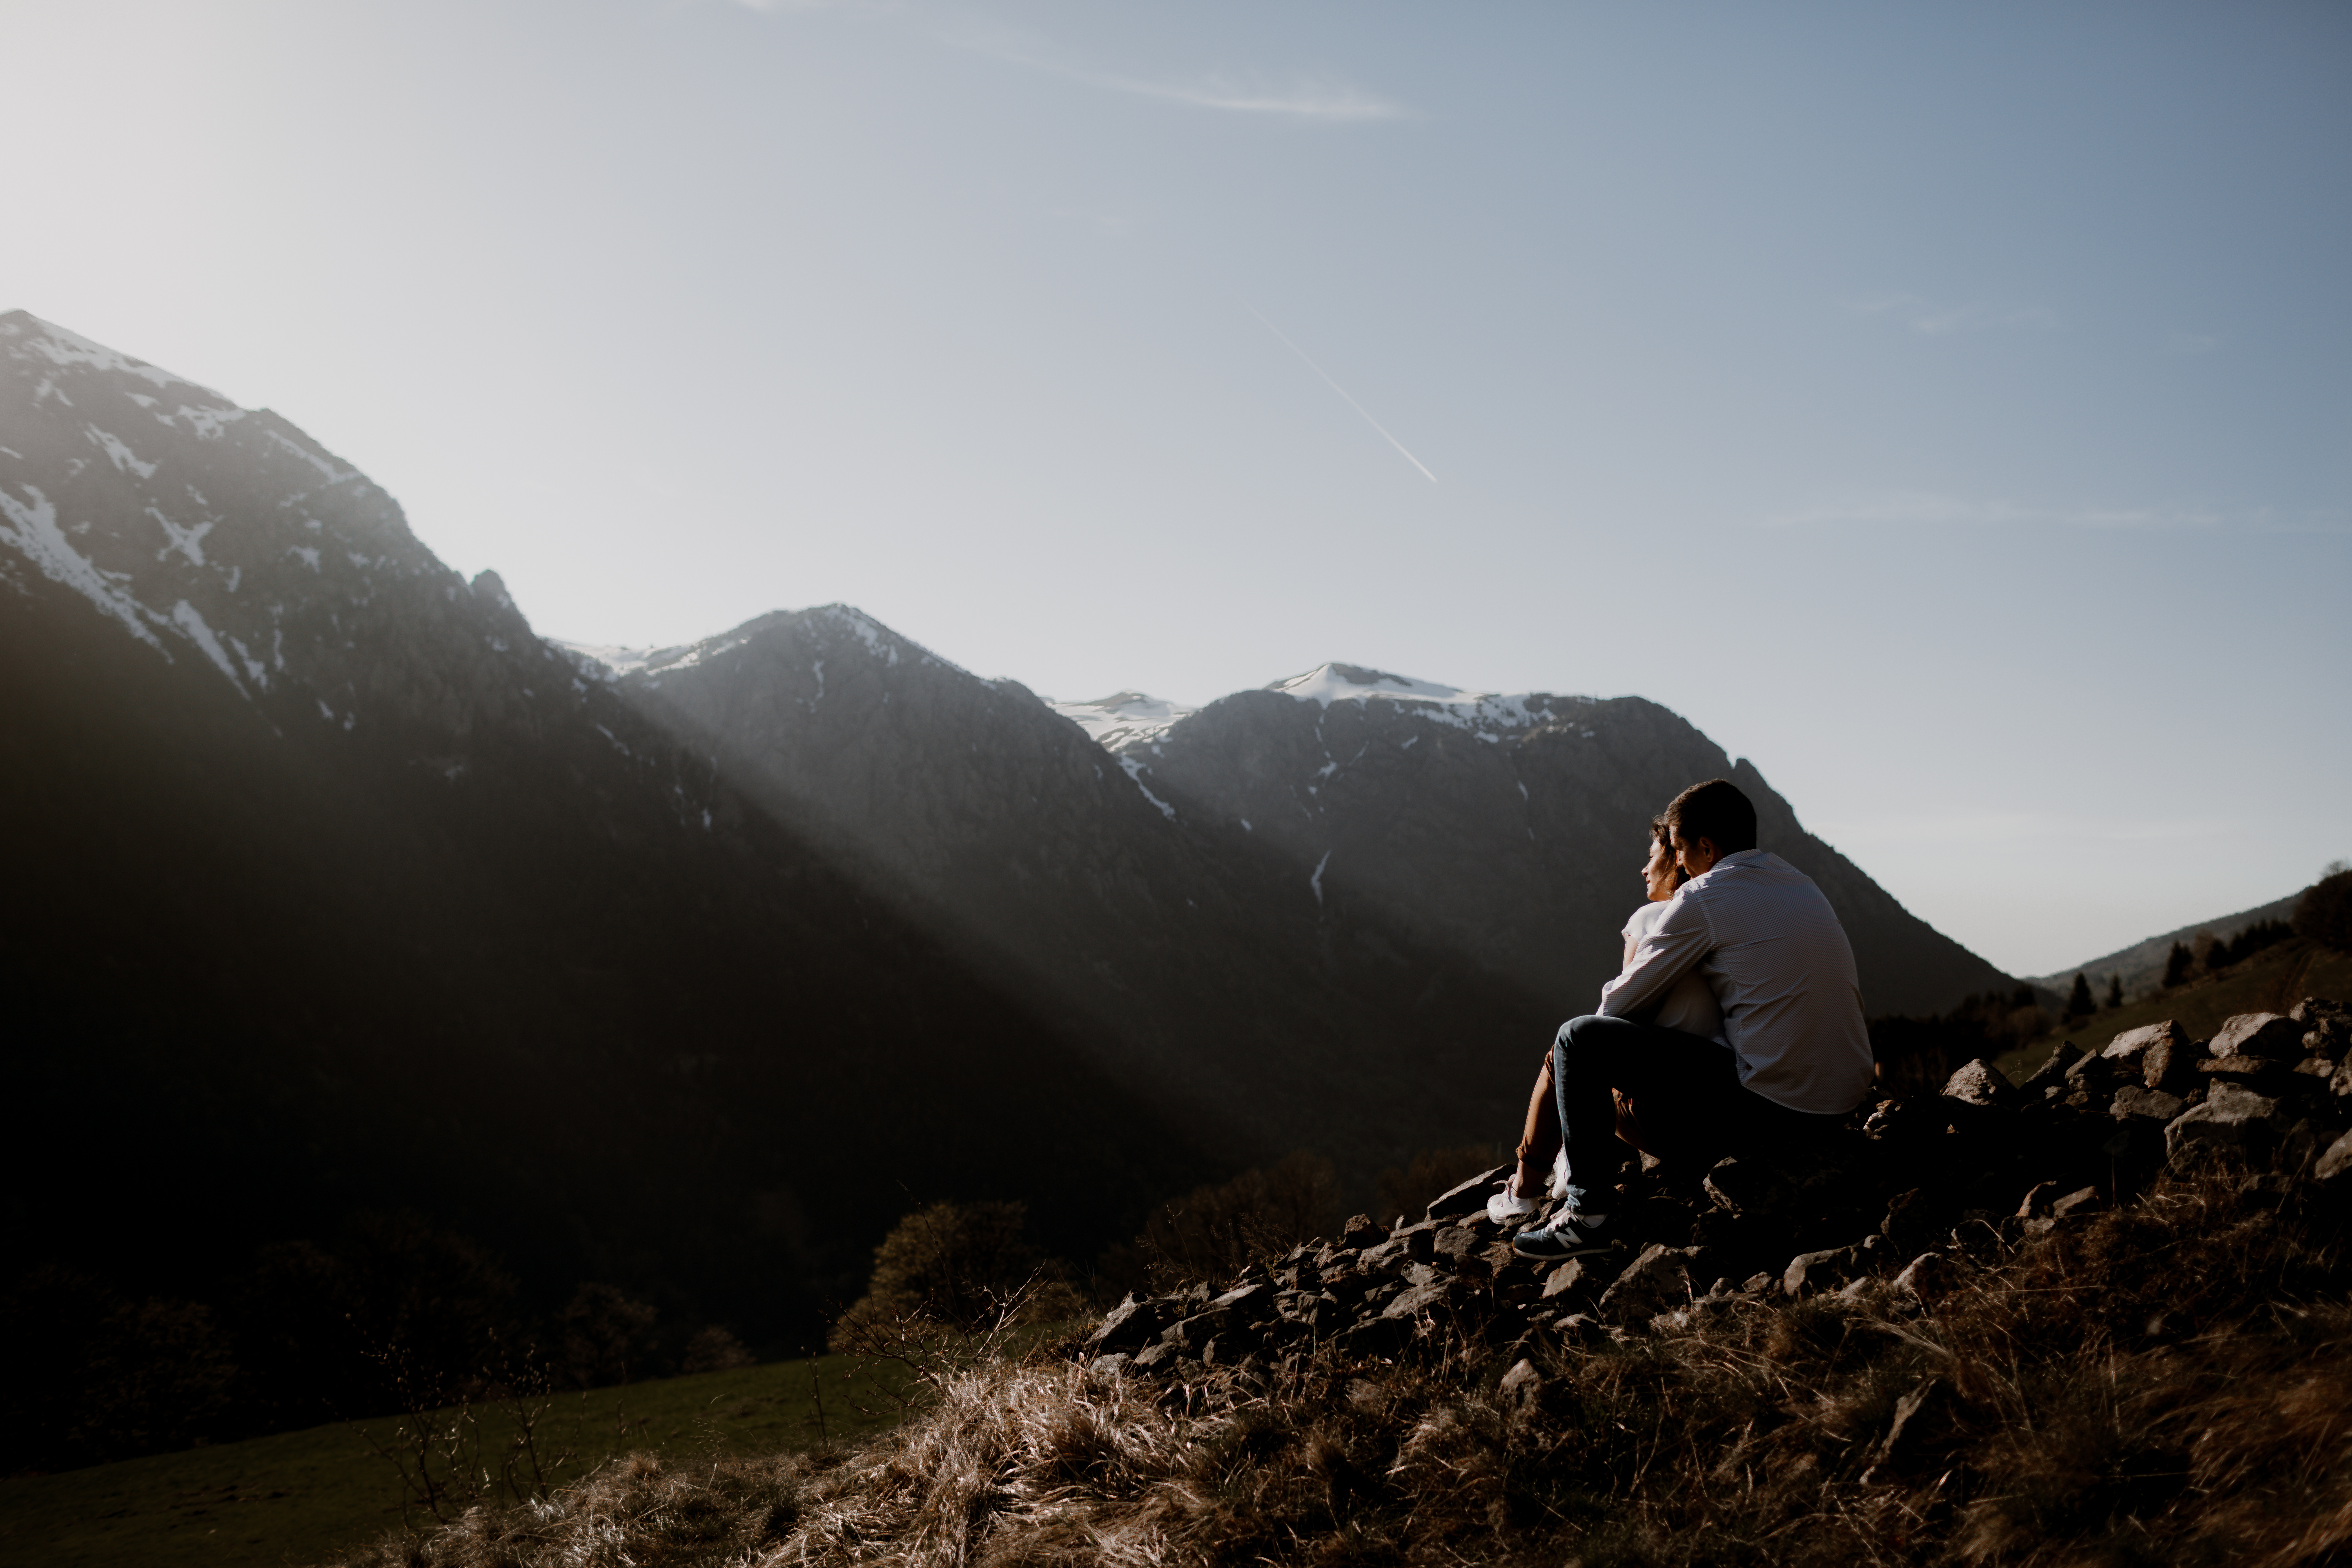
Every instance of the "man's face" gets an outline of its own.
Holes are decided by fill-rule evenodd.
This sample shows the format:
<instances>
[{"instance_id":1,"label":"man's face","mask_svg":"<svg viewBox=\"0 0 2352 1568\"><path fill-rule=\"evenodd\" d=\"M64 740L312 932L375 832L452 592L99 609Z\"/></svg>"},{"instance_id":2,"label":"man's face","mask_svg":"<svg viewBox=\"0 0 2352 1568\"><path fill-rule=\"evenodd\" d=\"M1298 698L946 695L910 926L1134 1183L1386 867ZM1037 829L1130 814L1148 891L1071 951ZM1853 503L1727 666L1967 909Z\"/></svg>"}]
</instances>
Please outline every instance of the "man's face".
<instances>
[{"instance_id":1,"label":"man's face","mask_svg":"<svg viewBox=\"0 0 2352 1568\"><path fill-rule=\"evenodd\" d=\"M1688 875L1695 878L1705 874L1719 858L1714 841L1703 836L1694 840L1686 840L1677 830L1672 837L1677 860Z\"/></svg>"}]
</instances>

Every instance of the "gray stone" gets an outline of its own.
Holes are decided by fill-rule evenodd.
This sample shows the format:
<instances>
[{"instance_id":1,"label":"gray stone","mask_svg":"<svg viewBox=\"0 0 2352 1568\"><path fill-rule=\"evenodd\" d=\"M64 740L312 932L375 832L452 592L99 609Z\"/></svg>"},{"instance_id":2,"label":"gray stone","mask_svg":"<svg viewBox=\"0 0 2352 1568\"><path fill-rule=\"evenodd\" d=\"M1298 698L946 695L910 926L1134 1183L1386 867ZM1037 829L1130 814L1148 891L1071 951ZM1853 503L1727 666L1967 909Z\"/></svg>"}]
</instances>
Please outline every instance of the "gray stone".
<instances>
[{"instance_id":1,"label":"gray stone","mask_svg":"<svg viewBox=\"0 0 2352 1568\"><path fill-rule=\"evenodd\" d=\"M2168 1123L2182 1114L2186 1107L2183 1100L2174 1095L2136 1085L2127 1084L2116 1091L2109 1113L2118 1120L2137 1117Z\"/></svg>"},{"instance_id":2,"label":"gray stone","mask_svg":"<svg viewBox=\"0 0 2352 1568\"><path fill-rule=\"evenodd\" d=\"M2084 1186L2055 1200L2050 1207L2053 1217L2066 1218L2092 1212L2100 1206L2100 1195L2096 1186Z\"/></svg>"},{"instance_id":3,"label":"gray stone","mask_svg":"<svg viewBox=\"0 0 2352 1568\"><path fill-rule=\"evenodd\" d=\"M2232 1152L2252 1157L2269 1153L2284 1130L2278 1114L2278 1102L2224 1079L2214 1080L2204 1103L2187 1110L2166 1127L2168 1152L2176 1160L2194 1152Z\"/></svg>"},{"instance_id":4,"label":"gray stone","mask_svg":"<svg viewBox=\"0 0 2352 1568\"><path fill-rule=\"evenodd\" d=\"M1241 1316L1262 1315L1270 1309L1272 1294L1268 1286L1261 1282L1254 1282L1235 1288L1213 1300L1211 1305L1213 1309L1240 1310Z\"/></svg>"},{"instance_id":5,"label":"gray stone","mask_svg":"<svg viewBox=\"0 0 2352 1568\"><path fill-rule=\"evenodd\" d=\"M1504 1164L1474 1177L1442 1194L1426 1207L1425 1217L1432 1220L1442 1220L1474 1212L1483 1213L1489 1194L1497 1184L1510 1176L1515 1167L1510 1164Z\"/></svg>"},{"instance_id":6,"label":"gray stone","mask_svg":"<svg viewBox=\"0 0 2352 1568\"><path fill-rule=\"evenodd\" d=\"M2352 1131L2348 1131L2335 1140L2320 1155L2313 1169L2313 1177L2323 1183L2333 1184L2345 1177L2347 1172L2352 1172Z\"/></svg>"},{"instance_id":7,"label":"gray stone","mask_svg":"<svg viewBox=\"0 0 2352 1568\"><path fill-rule=\"evenodd\" d=\"M1359 1358L1389 1358L1399 1354L1413 1339L1414 1323L1408 1318L1383 1317L1358 1322L1339 1335L1334 1342L1345 1356Z\"/></svg>"},{"instance_id":8,"label":"gray stone","mask_svg":"<svg viewBox=\"0 0 2352 1568\"><path fill-rule=\"evenodd\" d=\"M1920 1255L1897 1274L1892 1283L1895 1290L1925 1302L1931 1301L1948 1291L1953 1284L1956 1272L1952 1260L1941 1253L1930 1252Z\"/></svg>"},{"instance_id":9,"label":"gray stone","mask_svg":"<svg viewBox=\"0 0 2352 1568\"><path fill-rule=\"evenodd\" d=\"M1476 1229L1471 1226L1450 1226L1437 1231L1433 1239L1434 1255L1454 1259L1458 1259L1478 1250L1483 1244Z\"/></svg>"},{"instance_id":10,"label":"gray stone","mask_svg":"<svg viewBox=\"0 0 2352 1568\"><path fill-rule=\"evenodd\" d=\"M1534 1412L1539 1399L1543 1381L1528 1359L1521 1358L1507 1371L1497 1384L1498 1401L1507 1420L1517 1423Z\"/></svg>"},{"instance_id":11,"label":"gray stone","mask_svg":"<svg viewBox=\"0 0 2352 1568\"><path fill-rule=\"evenodd\" d=\"M2014 1105L2020 1099L2017 1089L1989 1060L1979 1058L1968 1062L1953 1074L1941 1091L1942 1096L1981 1108Z\"/></svg>"},{"instance_id":12,"label":"gray stone","mask_svg":"<svg viewBox=\"0 0 2352 1568\"><path fill-rule=\"evenodd\" d=\"M1100 1324L1085 1341L1085 1347L1099 1355L1118 1352L1138 1350L1154 1338L1163 1323L1155 1302L1137 1300L1131 1294L1108 1314Z\"/></svg>"},{"instance_id":13,"label":"gray stone","mask_svg":"<svg viewBox=\"0 0 2352 1568\"><path fill-rule=\"evenodd\" d=\"M1702 1184L1716 1205L1736 1217L1769 1215L1785 1205L1793 1190L1781 1173L1767 1163L1752 1158L1729 1157L1722 1160L1710 1169Z\"/></svg>"},{"instance_id":14,"label":"gray stone","mask_svg":"<svg viewBox=\"0 0 2352 1568\"><path fill-rule=\"evenodd\" d=\"M1131 1358L1127 1353L1116 1353L1098 1356L1088 1363L1089 1375L1107 1377L1114 1375L1129 1363Z\"/></svg>"},{"instance_id":15,"label":"gray stone","mask_svg":"<svg viewBox=\"0 0 2352 1568\"><path fill-rule=\"evenodd\" d=\"M1381 1308L1381 1317L1421 1317L1423 1311L1431 1311L1445 1305L1451 1292L1443 1279L1434 1279L1424 1286L1408 1286L1397 1295L1397 1300Z\"/></svg>"},{"instance_id":16,"label":"gray stone","mask_svg":"<svg viewBox=\"0 0 2352 1568\"><path fill-rule=\"evenodd\" d=\"M1553 1268L1543 1282L1541 1299L1549 1300L1590 1285L1590 1272L1583 1258L1572 1258Z\"/></svg>"},{"instance_id":17,"label":"gray stone","mask_svg":"<svg viewBox=\"0 0 2352 1568\"><path fill-rule=\"evenodd\" d=\"M1644 1321L1659 1313L1687 1305L1693 1295L1689 1271L1690 1258L1699 1249L1669 1247L1660 1243L1646 1247L1602 1293L1597 1305L1601 1316L1617 1322Z\"/></svg>"},{"instance_id":18,"label":"gray stone","mask_svg":"<svg viewBox=\"0 0 2352 1568\"><path fill-rule=\"evenodd\" d=\"M2228 1019L2215 1034L2207 1049L2209 1056L2300 1057L2304 1025L2284 1016L2267 1012L2236 1015Z\"/></svg>"},{"instance_id":19,"label":"gray stone","mask_svg":"<svg viewBox=\"0 0 2352 1568\"><path fill-rule=\"evenodd\" d=\"M2147 1051L2160 1043L2185 1043L2186 1037L2174 1020L2167 1019L2160 1022L2123 1032L2113 1037L2098 1055L2111 1063L2125 1065L2136 1072L2142 1058Z\"/></svg>"},{"instance_id":20,"label":"gray stone","mask_svg":"<svg viewBox=\"0 0 2352 1568\"><path fill-rule=\"evenodd\" d=\"M1790 1297L1832 1289L1851 1278L1858 1263L1856 1248L1847 1247L1802 1254L1791 1259L1783 1273L1781 1282L1783 1293Z\"/></svg>"},{"instance_id":21,"label":"gray stone","mask_svg":"<svg viewBox=\"0 0 2352 1568\"><path fill-rule=\"evenodd\" d=\"M2042 1098L2048 1089L2058 1087L2064 1082L2068 1069L2084 1056L2073 1044L2061 1041L2042 1065L2033 1071L2020 1087L2032 1099Z\"/></svg>"}]
</instances>

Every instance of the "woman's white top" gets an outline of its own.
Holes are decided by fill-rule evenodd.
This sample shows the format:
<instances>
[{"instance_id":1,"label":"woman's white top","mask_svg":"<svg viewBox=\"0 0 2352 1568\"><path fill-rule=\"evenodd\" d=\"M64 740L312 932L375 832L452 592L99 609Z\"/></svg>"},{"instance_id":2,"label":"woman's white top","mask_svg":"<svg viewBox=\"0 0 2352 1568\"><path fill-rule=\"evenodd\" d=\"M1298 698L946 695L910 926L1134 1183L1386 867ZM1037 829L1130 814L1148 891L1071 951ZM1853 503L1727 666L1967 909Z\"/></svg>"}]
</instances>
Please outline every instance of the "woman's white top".
<instances>
[{"instance_id":1,"label":"woman's white top","mask_svg":"<svg viewBox=\"0 0 2352 1568\"><path fill-rule=\"evenodd\" d=\"M1648 1022L1655 1026L1670 1028L1727 1044L1721 1009L1712 990L1695 970L1685 974L1669 990ZM1654 931L1671 906L1671 900L1643 903L1629 919L1622 933L1637 946Z\"/></svg>"}]
</instances>

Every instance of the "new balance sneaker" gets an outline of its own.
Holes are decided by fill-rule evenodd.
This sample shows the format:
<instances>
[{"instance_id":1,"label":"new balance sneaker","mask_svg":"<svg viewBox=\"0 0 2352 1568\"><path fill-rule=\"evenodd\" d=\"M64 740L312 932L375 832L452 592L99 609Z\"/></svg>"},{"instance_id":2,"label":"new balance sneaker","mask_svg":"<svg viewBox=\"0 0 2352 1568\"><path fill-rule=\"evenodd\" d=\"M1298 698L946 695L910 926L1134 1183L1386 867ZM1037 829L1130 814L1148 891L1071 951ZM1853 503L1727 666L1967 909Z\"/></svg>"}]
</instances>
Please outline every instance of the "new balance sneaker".
<instances>
[{"instance_id":1,"label":"new balance sneaker","mask_svg":"<svg viewBox=\"0 0 2352 1568\"><path fill-rule=\"evenodd\" d=\"M1609 1249L1614 1243L1605 1233L1608 1216L1574 1214L1563 1210L1545 1225L1522 1230L1512 1239L1516 1254L1538 1260L1560 1260Z\"/></svg>"},{"instance_id":2,"label":"new balance sneaker","mask_svg":"<svg viewBox=\"0 0 2352 1568\"><path fill-rule=\"evenodd\" d=\"M1518 1193L1518 1176L1515 1172L1487 1201L1486 1213L1491 1221L1499 1226L1507 1226L1535 1213L1538 1205Z\"/></svg>"}]
</instances>

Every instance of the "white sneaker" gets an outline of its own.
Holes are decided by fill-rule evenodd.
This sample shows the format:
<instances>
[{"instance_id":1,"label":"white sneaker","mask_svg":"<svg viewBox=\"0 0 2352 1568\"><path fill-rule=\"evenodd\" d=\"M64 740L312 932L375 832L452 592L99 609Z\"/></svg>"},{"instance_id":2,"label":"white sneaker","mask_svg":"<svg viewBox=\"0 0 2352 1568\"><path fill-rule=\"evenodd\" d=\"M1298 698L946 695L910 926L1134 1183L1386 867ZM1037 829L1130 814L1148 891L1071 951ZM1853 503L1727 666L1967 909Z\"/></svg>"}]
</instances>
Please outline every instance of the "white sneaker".
<instances>
[{"instance_id":1,"label":"white sneaker","mask_svg":"<svg viewBox=\"0 0 2352 1568\"><path fill-rule=\"evenodd\" d=\"M1538 1206L1536 1203L1519 1194L1517 1191L1518 1177L1515 1172L1487 1201L1486 1213L1491 1221L1498 1226L1505 1226L1536 1213Z\"/></svg>"}]
</instances>

